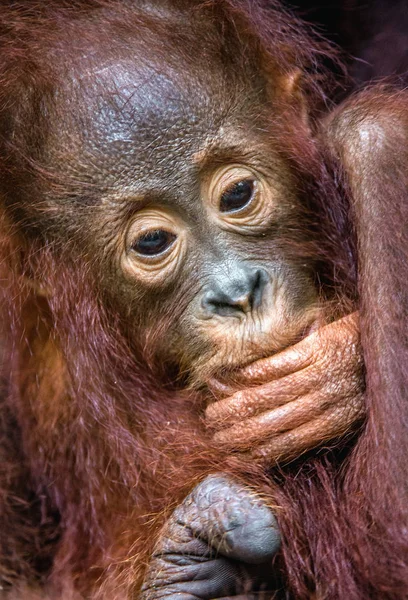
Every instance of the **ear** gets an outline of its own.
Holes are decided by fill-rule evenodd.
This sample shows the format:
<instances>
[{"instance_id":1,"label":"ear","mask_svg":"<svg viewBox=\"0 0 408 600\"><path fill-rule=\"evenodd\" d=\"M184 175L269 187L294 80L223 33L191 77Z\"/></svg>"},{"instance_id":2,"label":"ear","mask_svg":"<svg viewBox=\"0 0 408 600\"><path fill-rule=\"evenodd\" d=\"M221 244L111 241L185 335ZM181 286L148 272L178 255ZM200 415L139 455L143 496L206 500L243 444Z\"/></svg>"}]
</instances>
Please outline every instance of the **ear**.
<instances>
[{"instance_id":1,"label":"ear","mask_svg":"<svg viewBox=\"0 0 408 600\"><path fill-rule=\"evenodd\" d=\"M281 106L283 110L289 110L296 115L298 119L308 130L310 126L308 105L306 95L303 88L304 75L300 69L296 67L288 73L281 73L275 76L276 83L274 93L276 100Z\"/></svg>"}]
</instances>

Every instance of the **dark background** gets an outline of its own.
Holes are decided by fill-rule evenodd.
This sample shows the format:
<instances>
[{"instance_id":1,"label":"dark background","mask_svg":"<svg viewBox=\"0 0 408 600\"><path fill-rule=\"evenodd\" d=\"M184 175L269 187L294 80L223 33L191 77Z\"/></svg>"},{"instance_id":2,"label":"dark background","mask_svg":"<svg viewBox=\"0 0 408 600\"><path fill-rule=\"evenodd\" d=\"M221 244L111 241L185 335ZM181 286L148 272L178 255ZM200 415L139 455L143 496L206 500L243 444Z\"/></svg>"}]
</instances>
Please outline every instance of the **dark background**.
<instances>
[{"instance_id":1,"label":"dark background","mask_svg":"<svg viewBox=\"0 0 408 600\"><path fill-rule=\"evenodd\" d=\"M355 87L359 87L369 81L390 76L403 83L408 83L408 0L341 0L333 1L293 0L289 2L284 0L284 4L293 10L303 19L312 23L323 35L342 47L347 54L347 60Z\"/></svg>"}]
</instances>

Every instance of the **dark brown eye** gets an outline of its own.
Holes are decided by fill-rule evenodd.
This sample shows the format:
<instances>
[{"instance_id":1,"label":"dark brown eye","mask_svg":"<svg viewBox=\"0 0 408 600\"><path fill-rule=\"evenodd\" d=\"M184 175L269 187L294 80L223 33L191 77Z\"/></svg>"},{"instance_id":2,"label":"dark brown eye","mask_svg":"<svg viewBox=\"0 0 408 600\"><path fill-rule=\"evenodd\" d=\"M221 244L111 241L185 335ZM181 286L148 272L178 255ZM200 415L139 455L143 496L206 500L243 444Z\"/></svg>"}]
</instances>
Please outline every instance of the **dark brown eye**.
<instances>
[{"instance_id":1,"label":"dark brown eye","mask_svg":"<svg viewBox=\"0 0 408 600\"><path fill-rule=\"evenodd\" d=\"M221 212L232 212L240 210L250 203L253 197L255 189L255 182L250 179L245 179L234 184L230 187L222 194L219 208Z\"/></svg>"},{"instance_id":2,"label":"dark brown eye","mask_svg":"<svg viewBox=\"0 0 408 600\"><path fill-rule=\"evenodd\" d=\"M145 256L153 256L161 254L171 246L177 237L177 236L165 230L157 229L148 232L142 235L136 240L132 246L132 249L139 254Z\"/></svg>"}]
</instances>

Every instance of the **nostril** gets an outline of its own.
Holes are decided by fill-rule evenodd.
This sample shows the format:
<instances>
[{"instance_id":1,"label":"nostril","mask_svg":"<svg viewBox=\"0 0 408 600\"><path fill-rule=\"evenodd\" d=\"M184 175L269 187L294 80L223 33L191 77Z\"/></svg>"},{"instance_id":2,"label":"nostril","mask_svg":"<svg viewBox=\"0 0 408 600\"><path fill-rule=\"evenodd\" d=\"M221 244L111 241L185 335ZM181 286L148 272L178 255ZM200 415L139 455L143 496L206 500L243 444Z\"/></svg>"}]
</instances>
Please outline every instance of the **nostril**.
<instances>
[{"instance_id":1,"label":"nostril","mask_svg":"<svg viewBox=\"0 0 408 600\"><path fill-rule=\"evenodd\" d=\"M202 307L209 317L213 315L224 316L237 316L249 313L260 306L262 299L263 291L267 278L266 273L261 269L251 270L245 269L241 269L239 276L222 284L222 282L218 282L209 290L204 295L202 301Z\"/></svg>"},{"instance_id":2,"label":"nostril","mask_svg":"<svg viewBox=\"0 0 408 600\"><path fill-rule=\"evenodd\" d=\"M251 309L255 309L259 307L262 301L263 293L265 287L268 279L266 272L262 269L258 269L253 273L252 292L250 296L251 304Z\"/></svg>"},{"instance_id":3,"label":"nostril","mask_svg":"<svg viewBox=\"0 0 408 600\"><path fill-rule=\"evenodd\" d=\"M248 301L247 297L237 298L232 298L220 290L212 290L207 292L203 298L202 305L205 310L212 315L227 316L237 313L242 313L246 312Z\"/></svg>"}]
</instances>

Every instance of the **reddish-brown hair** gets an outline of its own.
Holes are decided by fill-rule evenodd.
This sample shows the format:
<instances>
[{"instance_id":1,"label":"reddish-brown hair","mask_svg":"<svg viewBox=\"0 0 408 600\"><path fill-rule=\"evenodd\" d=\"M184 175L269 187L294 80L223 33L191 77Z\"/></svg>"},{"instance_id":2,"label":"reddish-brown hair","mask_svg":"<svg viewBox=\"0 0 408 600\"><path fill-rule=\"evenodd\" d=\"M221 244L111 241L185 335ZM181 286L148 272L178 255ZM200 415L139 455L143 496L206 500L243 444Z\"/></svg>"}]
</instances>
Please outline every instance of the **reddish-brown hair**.
<instances>
[{"instance_id":1,"label":"reddish-brown hair","mask_svg":"<svg viewBox=\"0 0 408 600\"><path fill-rule=\"evenodd\" d=\"M41 148L47 137L44 117L58 73L60 55L52 50L59 34L71 22L85 22L99 12L120 30L134 14L131 2L92 0L71 2L59 0L51 3L12 2L0 13L0 189L5 208L2 217L1 239L4 339L0 485L1 577L11 584L52 580L68 597L74 588L88 595L93 587L96 597L120 598L140 584L159 527L170 510L208 473L222 469L258 488L275 508L283 534L283 597L357 600L400 599L408 596L408 531L406 498L407 466L406 344L391 338L400 321L398 300L387 315L370 312L370 290L363 289L362 333L367 373L367 423L357 439L344 440L284 468L266 470L239 457L220 455L209 445L201 419L201 398L166 389L151 375L142 358L122 335L118 317L101 297L86 259L73 258L68 240L62 244L37 231L37 224L52 219L52 210L39 194L44 187L60 185L41 165ZM316 230L316 244L307 250L320 260L323 285L332 286L331 301L341 303L341 311L353 307L357 297L355 243L348 231L349 213L341 172L321 150L318 142L301 133L296 138L279 130L282 148L301 182L299 193ZM178 1L172 5L202 12L216 23L221 36L224 28L233 28L244 48L283 73L299 68L303 73L303 89L310 106L312 127L325 99L321 59L333 58L329 47L306 34L302 26L275 3L258 0ZM390 296L406 283L405 266L399 263L400 273L392 273ZM371 345L373 327L383 327L381 360ZM152 25L153 16L137 12L138 25ZM393 220L382 223L392 237Z\"/></svg>"}]
</instances>

